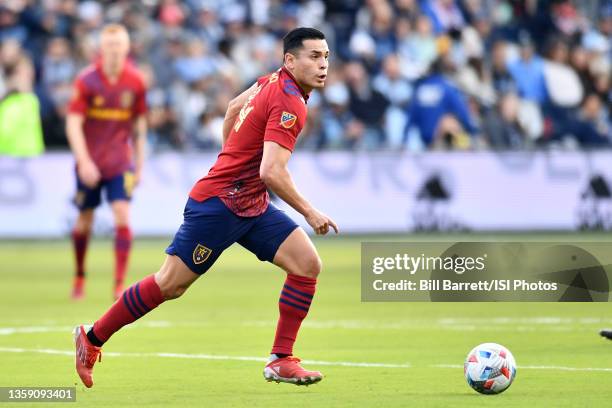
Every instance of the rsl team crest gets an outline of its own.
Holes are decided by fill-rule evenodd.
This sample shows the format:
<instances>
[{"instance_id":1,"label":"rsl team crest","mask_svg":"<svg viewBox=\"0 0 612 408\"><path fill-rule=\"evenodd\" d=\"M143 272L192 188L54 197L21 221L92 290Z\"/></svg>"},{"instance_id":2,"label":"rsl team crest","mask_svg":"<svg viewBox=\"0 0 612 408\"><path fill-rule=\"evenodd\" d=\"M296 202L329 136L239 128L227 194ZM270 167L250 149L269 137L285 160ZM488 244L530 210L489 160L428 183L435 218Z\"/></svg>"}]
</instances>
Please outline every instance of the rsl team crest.
<instances>
[{"instance_id":1,"label":"rsl team crest","mask_svg":"<svg viewBox=\"0 0 612 408\"><path fill-rule=\"evenodd\" d=\"M212 250L200 244L197 244L196 248L194 249L193 256L193 260L194 264L200 264L205 262L209 257L212 252Z\"/></svg>"},{"instance_id":2,"label":"rsl team crest","mask_svg":"<svg viewBox=\"0 0 612 408\"><path fill-rule=\"evenodd\" d=\"M291 113L284 111L283 111L281 115L280 125L287 129L288 129L294 126L295 123L297 119L297 116Z\"/></svg>"},{"instance_id":3,"label":"rsl team crest","mask_svg":"<svg viewBox=\"0 0 612 408\"><path fill-rule=\"evenodd\" d=\"M104 105L105 101L104 97L101 95L96 95L93 100L93 105L97 107Z\"/></svg>"}]
</instances>

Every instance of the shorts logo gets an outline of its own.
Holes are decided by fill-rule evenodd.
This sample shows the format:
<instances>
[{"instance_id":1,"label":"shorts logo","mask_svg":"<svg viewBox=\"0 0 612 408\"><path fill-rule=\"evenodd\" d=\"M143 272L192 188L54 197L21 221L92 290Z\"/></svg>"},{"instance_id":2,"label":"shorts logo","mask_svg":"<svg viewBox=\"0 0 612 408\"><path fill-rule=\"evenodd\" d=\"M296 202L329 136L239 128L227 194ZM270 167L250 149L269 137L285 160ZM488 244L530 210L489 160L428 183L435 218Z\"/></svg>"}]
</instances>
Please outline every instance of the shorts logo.
<instances>
[{"instance_id":1,"label":"shorts logo","mask_svg":"<svg viewBox=\"0 0 612 408\"><path fill-rule=\"evenodd\" d=\"M297 119L297 116L291 113L284 111L283 111L281 116L280 125L285 128L288 129L294 126L295 123Z\"/></svg>"},{"instance_id":2,"label":"shorts logo","mask_svg":"<svg viewBox=\"0 0 612 408\"><path fill-rule=\"evenodd\" d=\"M193 253L193 260L194 264L201 264L205 262L209 257L212 252L212 250L198 243Z\"/></svg>"}]
</instances>

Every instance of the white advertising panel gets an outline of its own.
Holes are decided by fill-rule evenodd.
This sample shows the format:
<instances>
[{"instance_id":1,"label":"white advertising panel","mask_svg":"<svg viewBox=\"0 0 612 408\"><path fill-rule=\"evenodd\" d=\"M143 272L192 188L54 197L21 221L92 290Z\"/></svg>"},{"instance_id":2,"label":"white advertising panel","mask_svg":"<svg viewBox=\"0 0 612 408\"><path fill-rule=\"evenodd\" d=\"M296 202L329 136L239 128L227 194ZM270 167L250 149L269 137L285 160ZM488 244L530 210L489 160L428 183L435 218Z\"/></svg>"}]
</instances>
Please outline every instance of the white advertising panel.
<instances>
[{"instance_id":1,"label":"white advertising panel","mask_svg":"<svg viewBox=\"0 0 612 408\"><path fill-rule=\"evenodd\" d=\"M290 162L290 170L299 189L313 204L336 220L343 232L358 233L428 230L572 230L583 228L612 228L612 152L525 152L521 153L465 152L434 152L417 155L404 153L334 152L319 153L297 152ZM68 153L50 153L35 159L0 158L0 237L60 237L68 234L76 212L71 202L75 187L73 160ZM167 153L148 158L142 184L136 189L132 212L133 229L137 235L172 235L180 224L187 195L194 182L205 173L217 157L211 153L191 154ZM112 218L107 205L96 213L96 233L109 233L112 229ZM304 226L303 219L284 203L274 201Z\"/></svg>"}]
</instances>

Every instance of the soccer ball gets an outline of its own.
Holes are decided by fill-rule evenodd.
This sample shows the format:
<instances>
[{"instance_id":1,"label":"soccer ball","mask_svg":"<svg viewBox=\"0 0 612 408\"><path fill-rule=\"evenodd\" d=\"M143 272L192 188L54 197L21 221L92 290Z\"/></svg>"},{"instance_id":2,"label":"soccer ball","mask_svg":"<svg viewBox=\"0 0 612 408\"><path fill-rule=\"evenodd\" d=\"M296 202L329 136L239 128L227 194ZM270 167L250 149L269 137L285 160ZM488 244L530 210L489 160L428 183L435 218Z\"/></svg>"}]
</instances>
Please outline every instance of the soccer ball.
<instances>
[{"instance_id":1,"label":"soccer ball","mask_svg":"<svg viewBox=\"0 0 612 408\"><path fill-rule=\"evenodd\" d=\"M503 346L495 343L485 343L477 346L468 353L464 365L464 374L469 386L478 392L484 394L498 394L506 390L512 383L516 375L516 362L511 352Z\"/></svg>"}]
</instances>

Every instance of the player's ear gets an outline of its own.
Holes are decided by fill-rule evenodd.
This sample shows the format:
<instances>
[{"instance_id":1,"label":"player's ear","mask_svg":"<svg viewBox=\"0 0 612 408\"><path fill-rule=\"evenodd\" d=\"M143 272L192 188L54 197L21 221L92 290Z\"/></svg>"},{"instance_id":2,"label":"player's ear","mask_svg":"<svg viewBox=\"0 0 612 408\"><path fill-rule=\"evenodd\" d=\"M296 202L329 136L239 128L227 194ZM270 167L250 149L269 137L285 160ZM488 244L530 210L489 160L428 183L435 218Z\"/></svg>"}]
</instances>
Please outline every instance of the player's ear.
<instances>
[{"instance_id":1,"label":"player's ear","mask_svg":"<svg viewBox=\"0 0 612 408\"><path fill-rule=\"evenodd\" d=\"M295 57L292 53L288 52L284 54L284 65L290 70L294 68Z\"/></svg>"}]
</instances>

